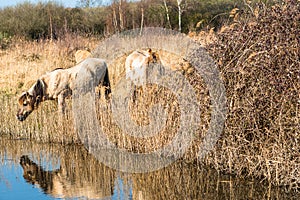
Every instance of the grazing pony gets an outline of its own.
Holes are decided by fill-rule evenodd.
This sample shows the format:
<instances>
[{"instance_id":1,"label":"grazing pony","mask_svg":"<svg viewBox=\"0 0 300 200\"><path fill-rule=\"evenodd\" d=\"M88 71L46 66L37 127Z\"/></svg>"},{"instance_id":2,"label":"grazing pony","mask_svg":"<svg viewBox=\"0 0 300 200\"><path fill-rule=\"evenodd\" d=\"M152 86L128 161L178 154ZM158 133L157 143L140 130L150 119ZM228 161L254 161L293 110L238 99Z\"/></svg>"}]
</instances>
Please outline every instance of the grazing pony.
<instances>
[{"instance_id":1,"label":"grazing pony","mask_svg":"<svg viewBox=\"0 0 300 200\"><path fill-rule=\"evenodd\" d=\"M106 62L104 60L96 58L88 58L71 68L65 69L60 68L41 76L35 83L28 91L22 93L18 100L19 108L16 116L19 121L24 121L29 115L33 110L37 109L40 103L47 100L54 100L58 101L58 106L59 110L63 115L65 112L65 99L71 96L72 92L75 88L75 84L76 78L86 77L84 73L90 74L91 79L96 82L95 87L100 84L100 86L105 86L105 95L108 96L111 92L110 88L110 84Z\"/></svg>"},{"instance_id":2,"label":"grazing pony","mask_svg":"<svg viewBox=\"0 0 300 200\"><path fill-rule=\"evenodd\" d=\"M148 50L138 50L133 52L126 58L125 65L126 75L126 79L131 80L134 84L133 96L133 100L135 100L136 87L140 87L146 84L148 79L148 75L152 75L153 71L153 67L153 63L159 64L159 73L161 76L163 72L163 68L161 68L161 61L158 54L154 52L149 48Z\"/></svg>"}]
</instances>

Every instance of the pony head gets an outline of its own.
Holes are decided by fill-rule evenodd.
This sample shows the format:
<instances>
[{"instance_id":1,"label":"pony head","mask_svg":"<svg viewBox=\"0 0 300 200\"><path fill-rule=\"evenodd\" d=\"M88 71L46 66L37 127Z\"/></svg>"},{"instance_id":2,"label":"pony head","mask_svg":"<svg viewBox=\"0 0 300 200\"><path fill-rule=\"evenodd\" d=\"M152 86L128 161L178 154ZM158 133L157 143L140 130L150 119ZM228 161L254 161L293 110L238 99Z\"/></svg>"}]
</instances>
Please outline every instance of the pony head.
<instances>
[{"instance_id":1,"label":"pony head","mask_svg":"<svg viewBox=\"0 0 300 200\"><path fill-rule=\"evenodd\" d=\"M27 92L23 92L19 98L18 100L19 108L17 112L16 116L19 121L23 121L31 114L33 110L37 108L42 99L43 95L43 82L40 80L38 80Z\"/></svg>"},{"instance_id":2,"label":"pony head","mask_svg":"<svg viewBox=\"0 0 300 200\"><path fill-rule=\"evenodd\" d=\"M28 182L32 184L35 184L36 182L36 177L40 171L38 165L31 161L27 155L23 155L20 159L20 164L23 169L23 176L27 183Z\"/></svg>"},{"instance_id":3,"label":"pony head","mask_svg":"<svg viewBox=\"0 0 300 200\"><path fill-rule=\"evenodd\" d=\"M151 55L149 62L156 63L160 63L161 61L158 53L156 52L151 52L150 51Z\"/></svg>"}]
</instances>

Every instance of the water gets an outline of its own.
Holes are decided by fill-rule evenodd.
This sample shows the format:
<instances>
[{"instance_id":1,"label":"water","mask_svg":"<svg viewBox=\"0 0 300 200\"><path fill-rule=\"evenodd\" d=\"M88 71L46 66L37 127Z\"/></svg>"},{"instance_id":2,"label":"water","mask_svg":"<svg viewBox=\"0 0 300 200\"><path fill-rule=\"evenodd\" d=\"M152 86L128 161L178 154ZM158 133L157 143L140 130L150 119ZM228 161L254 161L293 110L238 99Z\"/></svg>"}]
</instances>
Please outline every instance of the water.
<instances>
[{"instance_id":1,"label":"water","mask_svg":"<svg viewBox=\"0 0 300 200\"><path fill-rule=\"evenodd\" d=\"M156 199L260 199L300 199L299 195L289 193L285 193L283 189L277 188L251 180L239 180L229 176L219 175L214 170L204 169L198 166L179 161L163 169L154 172L139 174L131 174L119 172L109 168L99 162L81 146L74 145L43 144L25 140L12 140L1 138L0 143L0 200L11 199L84 199L147 199L151 200Z\"/></svg>"}]
</instances>

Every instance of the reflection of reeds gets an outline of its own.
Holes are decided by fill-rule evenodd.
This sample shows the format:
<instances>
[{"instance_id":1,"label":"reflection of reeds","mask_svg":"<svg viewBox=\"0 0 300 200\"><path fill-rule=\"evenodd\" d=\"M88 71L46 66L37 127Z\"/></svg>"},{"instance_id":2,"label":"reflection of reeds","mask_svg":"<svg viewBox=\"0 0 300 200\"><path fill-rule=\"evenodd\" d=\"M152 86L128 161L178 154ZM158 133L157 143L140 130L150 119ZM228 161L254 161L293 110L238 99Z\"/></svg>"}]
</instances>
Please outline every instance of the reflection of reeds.
<instances>
[{"instance_id":1,"label":"reflection of reeds","mask_svg":"<svg viewBox=\"0 0 300 200\"><path fill-rule=\"evenodd\" d=\"M200 168L190 163L179 161L161 170L149 173L139 174L132 174L117 172L101 164L80 145L67 145L43 143L26 140L14 140L3 138L0 141L0 158L13 159L12 164L19 165L21 155L28 155L31 160L40 165L47 171L52 170L59 170L60 176L56 181L60 181L61 186L65 189L63 194L65 198L80 197L77 195L88 195L100 198L111 196L115 190L115 195L121 192L117 188L121 189L120 185L118 186L117 180L122 180L124 184L122 188L128 192L131 188L133 199L143 199L147 200L166 199L259 199L290 199L291 197L298 199L297 194L287 194L280 189L271 187L271 185L263 185L255 181L248 181L231 178L230 176L222 176L213 170L205 168ZM54 195L59 193L49 189L47 194ZM0 167L4 161L0 159Z\"/></svg>"},{"instance_id":2,"label":"reflection of reeds","mask_svg":"<svg viewBox=\"0 0 300 200\"><path fill-rule=\"evenodd\" d=\"M113 189L116 176L114 171L106 167L93 158L82 146L74 145L64 145L44 143L38 143L27 140L13 140L2 138L0 142L0 154L2 158L13 159L14 165L19 165L20 159L23 155L28 155L31 160L42 167L42 170L37 172L37 174L31 174L36 176L35 184L40 184L41 189L45 190L45 192L55 197L66 198L82 197L83 196L89 197L93 199L106 197L111 195ZM55 171L50 179L51 170ZM45 176L38 177L39 173ZM48 186L49 185L47 189L42 187ZM43 172L44 170L49 173Z\"/></svg>"}]
</instances>

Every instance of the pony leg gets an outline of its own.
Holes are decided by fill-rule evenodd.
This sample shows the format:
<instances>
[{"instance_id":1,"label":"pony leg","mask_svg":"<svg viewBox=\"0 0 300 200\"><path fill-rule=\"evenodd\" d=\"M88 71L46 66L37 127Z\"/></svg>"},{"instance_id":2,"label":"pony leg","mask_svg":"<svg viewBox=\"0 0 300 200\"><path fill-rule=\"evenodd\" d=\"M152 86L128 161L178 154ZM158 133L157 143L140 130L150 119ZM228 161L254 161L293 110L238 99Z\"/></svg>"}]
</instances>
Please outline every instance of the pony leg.
<instances>
[{"instance_id":1,"label":"pony leg","mask_svg":"<svg viewBox=\"0 0 300 200\"><path fill-rule=\"evenodd\" d=\"M64 94L62 94L58 96L58 109L60 113L64 115L65 113L65 106L66 106Z\"/></svg>"},{"instance_id":2,"label":"pony leg","mask_svg":"<svg viewBox=\"0 0 300 200\"><path fill-rule=\"evenodd\" d=\"M136 103L137 98L139 95L138 91L138 87L135 85L133 85L133 89L131 91L132 96L131 99L132 97L132 102L135 103Z\"/></svg>"},{"instance_id":3,"label":"pony leg","mask_svg":"<svg viewBox=\"0 0 300 200\"><path fill-rule=\"evenodd\" d=\"M106 88L103 86L99 86L101 87L97 87L97 92L99 97L102 102L106 102L107 99L108 101L108 95L106 93Z\"/></svg>"}]
</instances>

